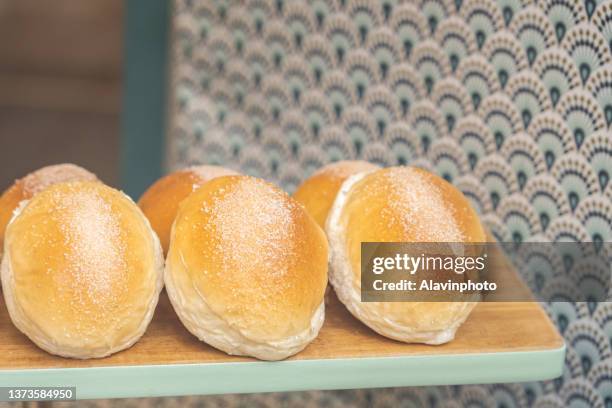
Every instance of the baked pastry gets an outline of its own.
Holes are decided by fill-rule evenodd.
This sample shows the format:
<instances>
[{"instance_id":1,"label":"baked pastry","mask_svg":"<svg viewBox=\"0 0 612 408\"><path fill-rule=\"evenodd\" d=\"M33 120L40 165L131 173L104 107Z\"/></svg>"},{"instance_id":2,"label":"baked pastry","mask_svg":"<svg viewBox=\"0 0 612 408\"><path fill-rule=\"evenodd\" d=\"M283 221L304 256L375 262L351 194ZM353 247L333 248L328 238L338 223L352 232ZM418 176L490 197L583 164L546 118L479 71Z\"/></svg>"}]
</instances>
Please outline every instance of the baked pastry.
<instances>
[{"instance_id":1,"label":"baked pastry","mask_svg":"<svg viewBox=\"0 0 612 408\"><path fill-rule=\"evenodd\" d=\"M56 184L35 195L29 202L23 202L5 231L5 251L0 272L4 296L10 317L16 327L41 348L52 354L80 359L103 357L132 346L144 333L153 315L163 283L163 258L159 241L139 208L123 193L97 182L70 182Z\"/></svg>"},{"instance_id":2,"label":"baked pastry","mask_svg":"<svg viewBox=\"0 0 612 408\"><path fill-rule=\"evenodd\" d=\"M453 186L441 178L424 170L410 167L392 167L369 173L358 174L350 177L342 185L327 220L327 234L330 246L331 258L330 281L339 299L355 317L380 334L399 341L432 344L441 344L452 340L458 327L464 322L475 305L473 301L435 302L361 302L361 242L444 242L486 243L486 236L477 214L465 196Z\"/></svg>"},{"instance_id":3,"label":"baked pastry","mask_svg":"<svg viewBox=\"0 0 612 408\"><path fill-rule=\"evenodd\" d=\"M377 170L379 166L365 161L339 161L322 167L315 172L298 187L293 195L295 199L302 203L310 214L323 229L329 212L342 183L350 176L360 172Z\"/></svg>"},{"instance_id":4,"label":"baked pastry","mask_svg":"<svg viewBox=\"0 0 612 408\"><path fill-rule=\"evenodd\" d=\"M37 193L52 185L60 182L77 181L93 181L97 180L96 176L88 171L80 167L73 164L59 164L43 167L14 182L0 197L0 258L2 253L5 229L11 218L14 211L22 200L26 200L32 197Z\"/></svg>"},{"instance_id":5,"label":"baked pastry","mask_svg":"<svg viewBox=\"0 0 612 408\"><path fill-rule=\"evenodd\" d=\"M323 297L327 281L328 248L325 234L303 207L280 189L260 179L248 176L224 176L209 181L182 202L173 226L169 252L166 260L165 279L166 290L177 314L187 329L201 340L229 354L251 356L266 360L279 360L299 352L316 337L324 321L324 306Z\"/></svg>"},{"instance_id":6,"label":"baked pastry","mask_svg":"<svg viewBox=\"0 0 612 408\"><path fill-rule=\"evenodd\" d=\"M216 166L203 165L191 167L173 172L159 179L146 190L139 200L138 204L150 222L152 226L159 238L165 255L169 245L171 228L179 206L180 202L204 183L216 177L227 175L234 175L239 174L232 170Z\"/></svg>"}]
</instances>

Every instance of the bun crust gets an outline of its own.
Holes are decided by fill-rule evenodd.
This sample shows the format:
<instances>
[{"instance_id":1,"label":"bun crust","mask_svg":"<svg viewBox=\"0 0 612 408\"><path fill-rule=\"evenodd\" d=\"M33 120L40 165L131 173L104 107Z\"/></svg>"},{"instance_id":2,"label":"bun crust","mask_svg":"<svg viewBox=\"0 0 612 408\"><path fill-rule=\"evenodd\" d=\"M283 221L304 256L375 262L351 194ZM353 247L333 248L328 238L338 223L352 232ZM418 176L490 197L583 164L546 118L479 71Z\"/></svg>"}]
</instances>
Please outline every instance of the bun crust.
<instances>
[{"instance_id":1,"label":"bun crust","mask_svg":"<svg viewBox=\"0 0 612 408\"><path fill-rule=\"evenodd\" d=\"M166 264L165 277L166 288L174 308L187 329L200 339L230 354L251 356L268 360L282 359L299 351L315 338L323 322L324 312L323 297L327 281L328 247L324 233L300 205L280 189L262 180L247 176L228 176L214 179L201 187L182 202L173 227L171 242Z\"/></svg>"},{"instance_id":2,"label":"bun crust","mask_svg":"<svg viewBox=\"0 0 612 408\"><path fill-rule=\"evenodd\" d=\"M21 201L30 199L37 193L54 184L62 182L79 181L97 181L97 177L88 171L80 167L73 164L60 164L43 167L14 182L0 197L0 256L1 258L4 239L5 229L12 217L15 210Z\"/></svg>"},{"instance_id":3,"label":"bun crust","mask_svg":"<svg viewBox=\"0 0 612 408\"><path fill-rule=\"evenodd\" d=\"M163 259L160 245L148 222L137 206L124 194L100 183L92 182L72 182L56 184L44 190L19 208L6 230L5 253L1 269L2 285L9 314L15 326L40 347L50 353L66 357L81 358L103 357L131 346L143 335L153 315L163 283Z\"/></svg>"},{"instance_id":4,"label":"bun crust","mask_svg":"<svg viewBox=\"0 0 612 408\"><path fill-rule=\"evenodd\" d=\"M206 182L214 178L227 175L237 175L235 171L221 167L213 166L203 165L191 167L171 173L161 178L151 185L144 193L139 200L138 204L150 222L152 227L159 237L164 253L167 253L170 239L171 227L178 210L180 204L187 196L200 187Z\"/></svg>"},{"instance_id":5,"label":"bun crust","mask_svg":"<svg viewBox=\"0 0 612 408\"><path fill-rule=\"evenodd\" d=\"M468 316L474 306L474 302L360 302L361 278L361 242L468 242L479 243L486 242L486 236L477 214L463 194L442 178L420 169L408 167L395 167L380 170L367 174L359 174L351 177L342 185L327 221L327 233L330 241L331 261L330 281L340 299L353 315L380 334L400 341L439 344L452 340L457 329Z\"/></svg>"},{"instance_id":6,"label":"bun crust","mask_svg":"<svg viewBox=\"0 0 612 408\"><path fill-rule=\"evenodd\" d=\"M294 192L293 197L304 205L310 215L314 218L321 228L325 229L325 224L329 211L342 184L349 176L366 171L373 171L379 169L377 165L364 161L339 161L325 166L316 171L313 175L304 181Z\"/></svg>"}]
</instances>

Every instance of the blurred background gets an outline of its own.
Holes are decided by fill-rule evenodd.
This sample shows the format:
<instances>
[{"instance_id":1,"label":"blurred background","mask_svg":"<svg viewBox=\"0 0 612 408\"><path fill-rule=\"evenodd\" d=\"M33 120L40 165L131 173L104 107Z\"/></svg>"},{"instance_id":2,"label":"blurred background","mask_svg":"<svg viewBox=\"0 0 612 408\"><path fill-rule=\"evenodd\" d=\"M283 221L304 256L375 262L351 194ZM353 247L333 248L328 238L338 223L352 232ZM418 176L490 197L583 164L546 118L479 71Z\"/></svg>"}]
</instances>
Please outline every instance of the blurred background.
<instances>
[{"instance_id":1,"label":"blurred background","mask_svg":"<svg viewBox=\"0 0 612 408\"><path fill-rule=\"evenodd\" d=\"M43 165L69 161L76 163L94 172L104 181L112 185L119 184L120 154L120 122L122 89L123 35L124 2L120 0L60 0L48 1L26 0L0 0L0 190L4 190L16 179Z\"/></svg>"}]
</instances>

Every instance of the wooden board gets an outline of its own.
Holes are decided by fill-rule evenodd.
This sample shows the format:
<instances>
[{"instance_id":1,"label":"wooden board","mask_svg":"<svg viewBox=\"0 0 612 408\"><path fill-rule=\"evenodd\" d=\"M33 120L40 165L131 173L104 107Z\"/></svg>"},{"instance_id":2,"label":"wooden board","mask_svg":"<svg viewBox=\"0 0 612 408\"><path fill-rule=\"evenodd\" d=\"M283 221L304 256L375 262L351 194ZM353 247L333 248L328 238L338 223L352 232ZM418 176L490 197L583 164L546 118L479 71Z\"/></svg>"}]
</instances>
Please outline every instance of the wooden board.
<instances>
[{"instance_id":1,"label":"wooden board","mask_svg":"<svg viewBox=\"0 0 612 408\"><path fill-rule=\"evenodd\" d=\"M469 318L460 328L454 341L441 346L411 345L391 340L376 334L356 319L333 297L326 311L326 320L318 337L303 351L289 360L299 360L427 355L549 350L561 348L564 342L539 305L531 302L495 302L478 304ZM96 367L124 365L148 365L253 361L255 359L229 356L199 341L181 325L164 292L154 318L144 337L130 349L104 359L90 360L73 360L53 356L39 349L22 334L15 329L9 319L3 299L0 310L0 370L5 369Z\"/></svg>"},{"instance_id":2,"label":"wooden board","mask_svg":"<svg viewBox=\"0 0 612 408\"><path fill-rule=\"evenodd\" d=\"M565 351L564 341L537 302L483 302L478 304L451 342L438 346L400 343L378 335L352 316L333 294L327 306L325 323L318 337L302 352L282 362L261 362L251 358L229 356L199 341L183 327L164 292L152 322L143 338L131 348L104 359L74 360L53 356L39 349L13 326L6 311L4 300L0 294L0 384L18 386L76 386L78 398L138 397L246 392L284 391L311 389L334 389L447 384L488 383L543 380L561 376ZM512 269L504 276L508 284L523 285ZM507 264L499 268L508 271Z\"/></svg>"}]
</instances>

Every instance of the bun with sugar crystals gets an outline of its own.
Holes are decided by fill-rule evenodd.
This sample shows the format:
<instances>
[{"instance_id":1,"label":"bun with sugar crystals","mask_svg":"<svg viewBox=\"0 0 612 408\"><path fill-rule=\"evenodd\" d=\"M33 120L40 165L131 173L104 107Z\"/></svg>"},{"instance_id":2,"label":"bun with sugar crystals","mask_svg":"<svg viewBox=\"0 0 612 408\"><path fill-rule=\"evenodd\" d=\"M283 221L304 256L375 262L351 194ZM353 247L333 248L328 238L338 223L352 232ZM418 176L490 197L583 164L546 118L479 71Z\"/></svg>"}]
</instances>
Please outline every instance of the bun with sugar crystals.
<instances>
[{"instance_id":1,"label":"bun with sugar crystals","mask_svg":"<svg viewBox=\"0 0 612 408\"><path fill-rule=\"evenodd\" d=\"M165 285L174 308L186 328L201 340L229 354L251 356L266 360L279 360L299 352L317 336L324 319L323 297L327 282L328 249L325 234L303 207L280 189L262 180L248 176L227 176L217 178L206 183L182 202L173 226L169 251L166 262Z\"/></svg>"},{"instance_id":2,"label":"bun with sugar crystals","mask_svg":"<svg viewBox=\"0 0 612 408\"><path fill-rule=\"evenodd\" d=\"M52 354L80 359L104 357L129 347L143 335L153 315L163 283L163 258L159 241L139 208L123 193L97 182L70 182L56 184L44 190L20 206L6 230L5 251L0 273L7 309L15 326L41 348Z\"/></svg>"},{"instance_id":3,"label":"bun with sugar crystals","mask_svg":"<svg viewBox=\"0 0 612 408\"><path fill-rule=\"evenodd\" d=\"M319 169L301 184L296 190L293 195L295 199L302 203L310 214L324 230L325 224L329 211L342 184L349 176L366 171L373 171L379 169L377 165L364 161L340 161L326 165Z\"/></svg>"},{"instance_id":4,"label":"bun with sugar crystals","mask_svg":"<svg viewBox=\"0 0 612 408\"><path fill-rule=\"evenodd\" d=\"M151 223L152 227L158 235L165 255L168 249L172 224L177 213L180 202L184 199L191 193L208 181L216 177L228 175L237 175L236 171L216 166L202 165L200 166L194 166L173 172L159 179L148 188L138 201L138 204Z\"/></svg>"},{"instance_id":5,"label":"bun with sugar crystals","mask_svg":"<svg viewBox=\"0 0 612 408\"><path fill-rule=\"evenodd\" d=\"M327 220L327 234L330 244L331 260L330 281L339 298L354 316L380 334L399 341L438 344L452 340L458 327L464 322L475 305L474 301L436 302L361 302L361 242L451 242L486 243L486 236L477 214L463 194L443 179L424 170L408 167L393 167L352 176L343 183Z\"/></svg>"},{"instance_id":6,"label":"bun with sugar crystals","mask_svg":"<svg viewBox=\"0 0 612 408\"><path fill-rule=\"evenodd\" d=\"M14 182L0 197L0 258L2 253L5 229L12 217L13 213L21 201L30 199L36 194L48 187L56 183L73 181L96 181L97 177L88 171L74 164L57 164L43 167Z\"/></svg>"}]
</instances>

